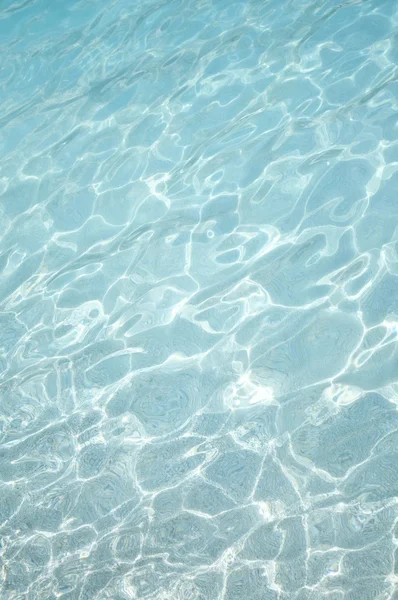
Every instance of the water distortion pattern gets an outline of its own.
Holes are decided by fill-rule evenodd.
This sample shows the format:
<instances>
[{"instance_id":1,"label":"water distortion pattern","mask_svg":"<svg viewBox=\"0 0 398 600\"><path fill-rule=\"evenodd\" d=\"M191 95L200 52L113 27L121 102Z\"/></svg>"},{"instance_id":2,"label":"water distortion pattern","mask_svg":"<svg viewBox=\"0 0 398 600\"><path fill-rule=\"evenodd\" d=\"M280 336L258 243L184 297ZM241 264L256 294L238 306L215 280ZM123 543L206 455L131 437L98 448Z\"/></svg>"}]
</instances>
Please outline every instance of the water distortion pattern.
<instances>
[{"instance_id":1,"label":"water distortion pattern","mask_svg":"<svg viewBox=\"0 0 398 600\"><path fill-rule=\"evenodd\" d=\"M0 0L0 527L1 599L9 600L398 600L398 198L398 4L391 0Z\"/></svg>"}]
</instances>

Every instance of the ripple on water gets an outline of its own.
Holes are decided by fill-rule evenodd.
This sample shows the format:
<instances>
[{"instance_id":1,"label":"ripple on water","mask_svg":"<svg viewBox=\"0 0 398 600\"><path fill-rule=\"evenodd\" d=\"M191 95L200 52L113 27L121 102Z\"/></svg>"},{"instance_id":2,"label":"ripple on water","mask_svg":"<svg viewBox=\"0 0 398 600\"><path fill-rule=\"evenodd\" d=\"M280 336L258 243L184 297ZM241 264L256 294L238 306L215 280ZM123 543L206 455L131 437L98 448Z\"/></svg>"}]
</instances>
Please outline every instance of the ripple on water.
<instances>
[{"instance_id":1,"label":"ripple on water","mask_svg":"<svg viewBox=\"0 0 398 600\"><path fill-rule=\"evenodd\" d=\"M2 599L9 600L127 600L135 597L145 600L383 600L396 598L398 460L397 385L397 114L398 6L390 0L213 0L52 2L0 2L0 88L0 354L0 539Z\"/></svg>"}]
</instances>

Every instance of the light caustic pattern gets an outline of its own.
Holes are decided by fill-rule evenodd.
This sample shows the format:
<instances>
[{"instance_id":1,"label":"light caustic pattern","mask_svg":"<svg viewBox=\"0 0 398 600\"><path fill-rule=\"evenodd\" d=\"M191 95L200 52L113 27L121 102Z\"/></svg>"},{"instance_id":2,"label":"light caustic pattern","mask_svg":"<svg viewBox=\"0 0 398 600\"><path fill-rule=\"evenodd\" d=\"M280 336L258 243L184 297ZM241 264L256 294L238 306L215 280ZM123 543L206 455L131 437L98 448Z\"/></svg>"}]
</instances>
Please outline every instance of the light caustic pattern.
<instances>
[{"instance_id":1,"label":"light caustic pattern","mask_svg":"<svg viewBox=\"0 0 398 600\"><path fill-rule=\"evenodd\" d=\"M0 264L0 526L1 598L5 600L383 600L398 598L398 204L398 4L392 0L0 0Z\"/></svg>"}]
</instances>

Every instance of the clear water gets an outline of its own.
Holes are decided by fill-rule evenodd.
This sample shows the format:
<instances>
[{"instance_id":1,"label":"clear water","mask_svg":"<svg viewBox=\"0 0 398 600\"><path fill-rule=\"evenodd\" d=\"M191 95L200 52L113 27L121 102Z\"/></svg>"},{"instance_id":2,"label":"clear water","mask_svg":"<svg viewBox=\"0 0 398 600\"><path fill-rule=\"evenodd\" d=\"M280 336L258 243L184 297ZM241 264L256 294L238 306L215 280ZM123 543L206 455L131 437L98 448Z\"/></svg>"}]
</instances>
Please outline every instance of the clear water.
<instances>
[{"instance_id":1,"label":"clear water","mask_svg":"<svg viewBox=\"0 0 398 600\"><path fill-rule=\"evenodd\" d=\"M397 520L398 516L398 4L393 0L0 0L0 372L0 521L1 599L10 600L365 600L398 598Z\"/></svg>"}]
</instances>

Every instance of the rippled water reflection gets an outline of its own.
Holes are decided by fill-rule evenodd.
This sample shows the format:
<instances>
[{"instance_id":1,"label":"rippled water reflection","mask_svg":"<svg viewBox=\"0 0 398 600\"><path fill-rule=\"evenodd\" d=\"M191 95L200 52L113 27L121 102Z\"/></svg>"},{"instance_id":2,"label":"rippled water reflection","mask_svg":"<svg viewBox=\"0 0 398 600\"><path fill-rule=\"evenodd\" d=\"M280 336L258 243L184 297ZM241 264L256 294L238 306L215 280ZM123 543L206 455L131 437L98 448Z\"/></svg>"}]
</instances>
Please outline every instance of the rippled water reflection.
<instances>
[{"instance_id":1,"label":"rippled water reflection","mask_svg":"<svg viewBox=\"0 0 398 600\"><path fill-rule=\"evenodd\" d=\"M11 600L397 600L398 594L397 542L398 494L398 126L398 4L391 0L0 0L0 553L2 568L2 599Z\"/></svg>"}]
</instances>

